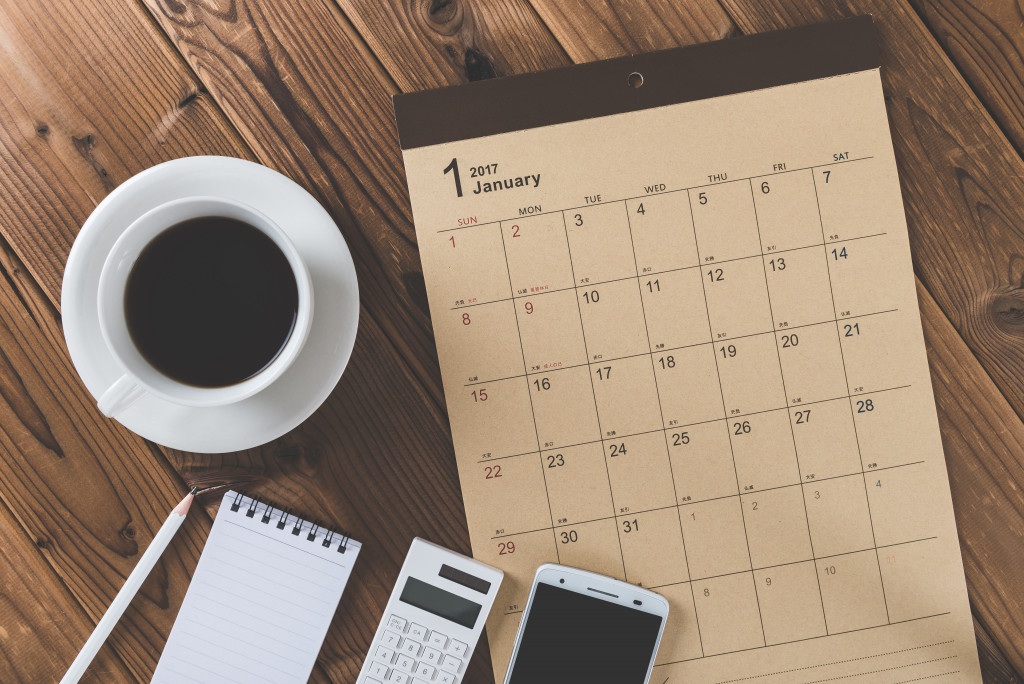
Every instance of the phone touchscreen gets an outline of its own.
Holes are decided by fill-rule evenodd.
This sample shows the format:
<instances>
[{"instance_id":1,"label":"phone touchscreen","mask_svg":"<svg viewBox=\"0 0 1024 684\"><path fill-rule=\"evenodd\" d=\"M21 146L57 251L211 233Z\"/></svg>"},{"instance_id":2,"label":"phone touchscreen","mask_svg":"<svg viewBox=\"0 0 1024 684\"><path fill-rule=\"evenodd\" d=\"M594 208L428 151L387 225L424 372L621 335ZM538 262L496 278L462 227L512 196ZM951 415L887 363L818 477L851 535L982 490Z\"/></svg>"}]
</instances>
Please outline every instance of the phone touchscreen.
<instances>
[{"instance_id":1,"label":"phone touchscreen","mask_svg":"<svg viewBox=\"0 0 1024 684\"><path fill-rule=\"evenodd\" d=\"M509 684L644 684L655 649L662 620L659 616L551 585L541 583L537 585L515 659L511 666Z\"/></svg>"}]
</instances>

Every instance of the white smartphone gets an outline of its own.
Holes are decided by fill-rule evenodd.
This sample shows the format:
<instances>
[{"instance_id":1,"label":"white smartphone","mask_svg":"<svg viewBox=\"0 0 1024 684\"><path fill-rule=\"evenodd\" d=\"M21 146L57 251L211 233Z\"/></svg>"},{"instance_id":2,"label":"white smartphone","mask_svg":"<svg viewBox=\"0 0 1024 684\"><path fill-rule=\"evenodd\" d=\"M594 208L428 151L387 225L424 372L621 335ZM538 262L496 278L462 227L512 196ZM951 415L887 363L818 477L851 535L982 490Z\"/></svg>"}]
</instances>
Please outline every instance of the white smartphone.
<instances>
[{"instance_id":1,"label":"white smartphone","mask_svg":"<svg viewBox=\"0 0 1024 684\"><path fill-rule=\"evenodd\" d=\"M644 684L649 681L669 610L668 602L658 594L606 576L556 564L543 564L537 571L520 624L504 684Z\"/></svg>"}]
</instances>

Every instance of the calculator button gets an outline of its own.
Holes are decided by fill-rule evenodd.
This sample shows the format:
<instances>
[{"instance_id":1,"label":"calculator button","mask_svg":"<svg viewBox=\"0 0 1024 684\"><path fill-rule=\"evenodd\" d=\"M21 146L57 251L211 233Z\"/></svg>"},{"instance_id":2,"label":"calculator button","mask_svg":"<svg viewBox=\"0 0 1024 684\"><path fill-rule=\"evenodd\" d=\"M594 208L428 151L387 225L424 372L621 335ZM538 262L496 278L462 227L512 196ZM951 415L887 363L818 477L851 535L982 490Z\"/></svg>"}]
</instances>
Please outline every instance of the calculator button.
<instances>
[{"instance_id":1,"label":"calculator button","mask_svg":"<svg viewBox=\"0 0 1024 684\"><path fill-rule=\"evenodd\" d=\"M420 642L408 638L404 638L398 650L401 652L413 656L418 656L422 645Z\"/></svg>"},{"instance_id":2,"label":"calculator button","mask_svg":"<svg viewBox=\"0 0 1024 684\"><path fill-rule=\"evenodd\" d=\"M425 647L422 654L421 659L425 662L431 665L438 665L441 658L441 652L433 648Z\"/></svg>"},{"instance_id":3,"label":"calculator button","mask_svg":"<svg viewBox=\"0 0 1024 684\"><path fill-rule=\"evenodd\" d=\"M437 684L454 684L456 680L454 675L449 673L443 672L439 672L436 680Z\"/></svg>"},{"instance_id":4,"label":"calculator button","mask_svg":"<svg viewBox=\"0 0 1024 684\"><path fill-rule=\"evenodd\" d=\"M408 622L404 619L395 615L391 615L388 619L387 627L396 630L403 633Z\"/></svg>"},{"instance_id":5,"label":"calculator button","mask_svg":"<svg viewBox=\"0 0 1024 684\"><path fill-rule=\"evenodd\" d=\"M391 674L387 681L393 684L409 684L411 680L411 676L408 674L394 669Z\"/></svg>"},{"instance_id":6,"label":"calculator button","mask_svg":"<svg viewBox=\"0 0 1024 684\"><path fill-rule=\"evenodd\" d=\"M409 673L413 672L415 665L415 659L405 655L399 655L394 665L397 670Z\"/></svg>"},{"instance_id":7,"label":"calculator button","mask_svg":"<svg viewBox=\"0 0 1024 684\"><path fill-rule=\"evenodd\" d=\"M408 631L408 635L412 638L420 641L424 641L426 637L427 633L427 629L421 625L413 623Z\"/></svg>"},{"instance_id":8,"label":"calculator button","mask_svg":"<svg viewBox=\"0 0 1024 684\"><path fill-rule=\"evenodd\" d=\"M425 663L421 662L417 664L413 674L416 676L430 679L436 672L435 668Z\"/></svg>"},{"instance_id":9,"label":"calculator button","mask_svg":"<svg viewBox=\"0 0 1024 684\"><path fill-rule=\"evenodd\" d=\"M430 684L428 681L418 678L414 678L412 684Z\"/></svg>"},{"instance_id":10,"label":"calculator button","mask_svg":"<svg viewBox=\"0 0 1024 684\"><path fill-rule=\"evenodd\" d=\"M461 660L450 655L446 655L441 664L441 669L453 673L457 673L462 665L462 661Z\"/></svg>"},{"instance_id":11,"label":"calculator button","mask_svg":"<svg viewBox=\"0 0 1024 684\"><path fill-rule=\"evenodd\" d=\"M447 636L436 631L434 631L429 634L428 643L437 648L444 649L447 643L448 638Z\"/></svg>"},{"instance_id":12,"label":"calculator button","mask_svg":"<svg viewBox=\"0 0 1024 684\"><path fill-rule=\"evenodd\" d=\"M375 658L385 663L390 664L394 656L395 650L382 646L378 648Z\"/></svg>"},{"instance_id":13,"label":"calculator button","mask_svg":"<svg viewBox=\"0 0 1024 684\"><path fill-rule=\"evenodd\" d=\"M400 634L390 631L385 631L381 639L381 644L387 647L394 648L396 649L401 640Z\"/></svg>"},{"instance_id":14,"label":"calculator button","mask_svg":"<svg viewBox=\"0 0 1024 684\"><path fill-rule=\"evenodd\" d=\"M466 656L469 647L464 643L453 639L447 650L451 654L461 658Z\"/></svg>"},{"instance_id":15,"label":"calculator button","mask_svg":"<svg viewBox=\"0 0 1024 684\"><path fill-rule=\"evenodd\" d=\"M372 662L368 670L368 674L373 676L384 677L387 673L388 667L382 663L376 662Z\"/></svg>"},{"instance_id":16,"label":"calculator button","mask_svg":"<svg viewBox=\"0 0 1024 684\"><path fill-rule=\"evenodd\" d=\"M364 681L365 684L382 684L384 683L379 680L374 678L366 678Z\"/></svg>"}]
</instances>

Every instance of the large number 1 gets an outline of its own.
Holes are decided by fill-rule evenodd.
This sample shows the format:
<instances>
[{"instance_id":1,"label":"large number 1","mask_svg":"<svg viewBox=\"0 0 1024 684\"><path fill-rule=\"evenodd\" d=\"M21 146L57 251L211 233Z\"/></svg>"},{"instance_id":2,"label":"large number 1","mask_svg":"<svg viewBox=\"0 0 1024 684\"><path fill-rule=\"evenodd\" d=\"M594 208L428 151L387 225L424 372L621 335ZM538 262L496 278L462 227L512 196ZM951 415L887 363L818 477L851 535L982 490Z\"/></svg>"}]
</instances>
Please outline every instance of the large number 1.
<instances>
[{"instance_id":1,"label":"large number 1","mask_svg":"<svg viewBox=\"0 0 1024 684\"><path fill-rule=\"evenodd\" d=\"M444 173L446 176L449 172L453 172L454 180L458 197L462 197L463 195L460 175L456 158L453 158L448 166L444 168Z\"/></svg>"}]
</instances>

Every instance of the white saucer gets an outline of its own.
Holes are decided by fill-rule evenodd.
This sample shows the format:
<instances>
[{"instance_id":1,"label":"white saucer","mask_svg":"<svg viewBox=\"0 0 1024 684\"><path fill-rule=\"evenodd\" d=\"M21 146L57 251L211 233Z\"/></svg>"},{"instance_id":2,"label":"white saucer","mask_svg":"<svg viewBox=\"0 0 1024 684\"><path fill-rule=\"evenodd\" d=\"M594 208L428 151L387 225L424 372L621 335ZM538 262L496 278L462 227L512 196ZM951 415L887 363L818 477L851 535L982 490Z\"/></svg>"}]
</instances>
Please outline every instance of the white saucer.
<instances>
[{"instance_id":1,"label":"white saucer","mask_svg":"<svg viewBox=\"0 0 1024 684\"><path fill-rule=\"evenodd\" d=\"M117 417L123 425L147 439L175 449L212 453L239 450L261 445L290 431L316 411L337 384L352 352L358 323L359 301L355 269L347 244L333 220L316 199L287 177L258 164L234 158L208 156L179 159L155 166L125 181L97 206L77 236L68 258L62 288L63 329L71 358L90 393L97 398L123 374L104 343L98 323L97 296L99 276L107 255L117 238L134 220L153 207L176 198L199 195L221 196L244 202L267 215L283 229L305 260L313 281L315 312L310 334L299 356L278 380L254 396L232 405L204 408L185 407L147 394Z\"/></svg>"}]
</instances>

